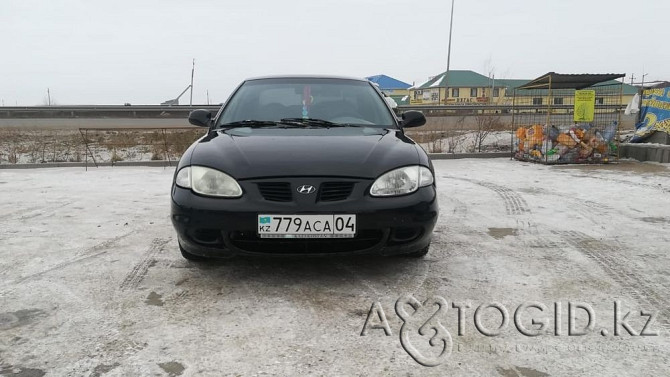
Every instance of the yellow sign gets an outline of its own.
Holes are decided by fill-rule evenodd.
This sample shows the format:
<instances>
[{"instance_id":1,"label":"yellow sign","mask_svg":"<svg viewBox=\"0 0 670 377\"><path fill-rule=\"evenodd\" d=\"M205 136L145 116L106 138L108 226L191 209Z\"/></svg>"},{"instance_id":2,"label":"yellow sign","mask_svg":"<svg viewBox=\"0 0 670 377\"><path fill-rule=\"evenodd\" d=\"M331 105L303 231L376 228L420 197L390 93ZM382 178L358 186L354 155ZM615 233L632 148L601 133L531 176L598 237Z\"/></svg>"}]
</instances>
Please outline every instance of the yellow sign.
<instances>
[{"instance_id":1,"label":"yellow sign","mask_svg":"<svg viewBox=\"0 0 670 377\"><path fill-rule=\"evenodd\" d=\"M574 107L574 122L591 122L594 120L595 104L595 90L575 90Z\"/></svg>"}]
</instances>

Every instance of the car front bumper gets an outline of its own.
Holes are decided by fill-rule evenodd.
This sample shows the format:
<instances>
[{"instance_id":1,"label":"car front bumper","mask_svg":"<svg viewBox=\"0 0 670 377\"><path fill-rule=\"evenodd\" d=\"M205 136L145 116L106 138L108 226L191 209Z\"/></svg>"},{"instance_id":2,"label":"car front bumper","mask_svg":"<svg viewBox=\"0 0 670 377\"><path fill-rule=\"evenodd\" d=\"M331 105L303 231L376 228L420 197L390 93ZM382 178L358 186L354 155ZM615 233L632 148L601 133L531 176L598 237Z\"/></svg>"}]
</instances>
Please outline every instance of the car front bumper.
<instances>
[{"instance_id":1,"label":"car front bumper","mask_svg":"<svg viewBox=\"0 0 670 377\"><path fill-rule=\"evenodd\" d=\"M432 232L438 216L438 208L434 186L423 187L411 194L397 197L377 198L364 195L357 198L335 202L309 203L279 203L265 200L252 195L244 195L240 198L226 199L205 197L195 194L190 190L172 186L171 220L178 234L180 246L190 254L211 257L228 257L236 255L313 255L317 256L330 255L373 254L389 255L411 253L422 249L430 243ZM355 214L357 218L357 234L355 238L279 239L258 238L257 234L258 214L296 215L321 214Z\"/></svg>"}]
</instances>

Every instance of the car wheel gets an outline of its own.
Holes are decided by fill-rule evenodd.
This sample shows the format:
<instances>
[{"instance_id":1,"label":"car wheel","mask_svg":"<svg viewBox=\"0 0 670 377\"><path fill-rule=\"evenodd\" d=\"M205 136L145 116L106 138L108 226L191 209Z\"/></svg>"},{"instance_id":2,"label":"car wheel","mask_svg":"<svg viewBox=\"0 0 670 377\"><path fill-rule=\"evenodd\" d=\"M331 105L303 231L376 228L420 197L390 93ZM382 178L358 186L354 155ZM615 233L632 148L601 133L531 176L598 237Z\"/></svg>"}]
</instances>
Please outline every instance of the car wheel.
<instances>
[{"instance_id":1,"label":"car wheel","mask_svg":"<svg viewBox=\"0 0 670 377\"><path fill-rule=\"evenodd\" d=\"M430 247L430 244L421 249L404 255L407 257L414 258L421 258L425 256L428 252Z\"/></svg>"},{"instance_id":2,"label":"car wheel","mask_svg":"<svg viewBox=\"0 0 670 377\"><path fill-rule=\"evenodd\" d=\"M184 258L190 261L198 262L206 260L208 258L197 255L190 253L187 251L179 244L179 248L181 253Z\"/></svg>"}]
</instances>

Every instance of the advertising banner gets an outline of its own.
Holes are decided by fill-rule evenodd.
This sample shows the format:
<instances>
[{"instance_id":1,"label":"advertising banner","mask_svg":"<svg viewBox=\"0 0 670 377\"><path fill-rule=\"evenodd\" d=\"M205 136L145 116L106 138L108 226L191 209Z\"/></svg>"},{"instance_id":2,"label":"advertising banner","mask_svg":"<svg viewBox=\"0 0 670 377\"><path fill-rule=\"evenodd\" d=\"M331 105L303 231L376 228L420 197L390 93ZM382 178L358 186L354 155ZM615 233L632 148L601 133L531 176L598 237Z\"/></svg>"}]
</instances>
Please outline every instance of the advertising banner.
<instances>
[{"instance_id":1,"label":"advertising banner","mask_svg":"<svg viewBox=\"0 0 670 377\"><path fill-rule=\"evenodd\" d=\"M656 131L662 131L670 134L670 87L665 88L644 90L643 93L640 112L640 122L636 126L636 131L634 136L630 142L640 142Z\"/></svg>"},{"instance_id":2,"label":"advertising banner","mask_svg":"<svg viewBox=\"0 0 670 377\"><path fill-rule=\"evenodd\" d=\"M575 90L574 107L574 122L586 123L594 121L595 105L595 90Z\"/></svg>"}]
</instances>

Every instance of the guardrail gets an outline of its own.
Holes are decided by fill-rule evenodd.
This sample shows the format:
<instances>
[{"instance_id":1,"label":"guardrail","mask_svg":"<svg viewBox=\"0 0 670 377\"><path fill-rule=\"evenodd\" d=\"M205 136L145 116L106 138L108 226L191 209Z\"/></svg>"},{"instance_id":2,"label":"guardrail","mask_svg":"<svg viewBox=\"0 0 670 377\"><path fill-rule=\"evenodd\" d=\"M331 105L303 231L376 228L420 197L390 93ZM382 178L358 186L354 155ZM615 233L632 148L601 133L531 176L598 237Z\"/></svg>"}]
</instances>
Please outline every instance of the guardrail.
<instances>
[{"instance_id":1,"label":"guardrail","mask_svg":"<svg viewBox=\"0 0 670 377\"><path fill-rule=\"evenodd\" d=\"M134 105L130 106L108 105L92 105L90 106L38 106L32 107L26 106L4 107L0 107L0 118L77 118L81 117L100 118L108 117L125 118L157 118L180 117L186 118L189 112L195 109L202 108L217 112L221 105L176 105L172 106L152 105Z\"/></svg>"},{"instance_id":2,"label":"guardrail","mask_svg":"<svg viewBox=\"0 0 670 377\"><path fill-rule=\"evenodd\" d=\"M0 118L4 119L21 118L145 118L187 118L190 111L202 108L217 112L221 105L177 105L173 106L151 105L133 105L129 106L115 105L92 105L88 106L30 106L0 107ZM511 113L513 108L511 105L479 104L469 105L411 105L399 106L399 111L416 110L427 112L443 112L447 115L453 113L471 113L488 112ZM535 105L517 105L513 109L521 112L534 111L542 112L547 110L547 106ZM625 105L599 105L599 108L610 109L614 111L621 111L625 110ZM552 111L564 110L569 111L573 110L573 105L552 105Z\"/></svg>"},{"instance_id":3,"label":"guardrail","mask_svg":"<svg viewBox=\"0 0 670 377\"><path fill-rule=\"evenodd\" d=\"M189 111L195 109L205 108L207 109L218 110L221 105L175 105L171 106L159 105L132 105L128 106L120 105L81 105L63 106L57 105L59 106L10 106L0 107L0 114L4 112L23 111L42 111L46 112L53 111Z\"/></svg>"}]
</instances>

